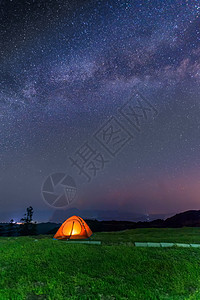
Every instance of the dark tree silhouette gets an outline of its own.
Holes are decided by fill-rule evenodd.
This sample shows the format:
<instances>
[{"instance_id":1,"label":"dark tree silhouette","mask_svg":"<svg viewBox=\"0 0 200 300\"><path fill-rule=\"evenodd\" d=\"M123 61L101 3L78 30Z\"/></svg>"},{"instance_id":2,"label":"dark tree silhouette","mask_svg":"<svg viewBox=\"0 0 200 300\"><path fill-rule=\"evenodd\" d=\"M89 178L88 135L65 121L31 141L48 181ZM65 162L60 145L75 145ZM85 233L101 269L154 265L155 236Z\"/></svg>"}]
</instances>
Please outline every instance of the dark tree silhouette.
<instances>
[{"instance_id":1,"label":"dark tree silhouette","mask_svg":"<svg viewBox=\"0 0 200 300\"><path fill-rule=\"evenodd\" d=\"M33 208L31 206L27 208L27 213L24 214L24 218L21 218L21 221L24 223L31 223L32 221L33 212Z\"/></svg>"},{"instance_id":2,"label":"dark tree silhouette","mask_svg":"<svg viewBox=\"0 0 200 300\"><path fill-rule=\"evenodd\" d=\"M4 234L4 228L1 224L0 226L0 236L3 236Z\"/></svg>"},{"instance_id":3,"label":"dark tree silhouette","mask_svg":"<svg viewBox=\"0 0 200 300\"><path fill-rule=\"evenodd\" d=\"M35 235L36 233L36 222L33 222L32 218L33 216L33 209L31 206L27 208L27 212L25 213L23 218L20 219L22 220L19 220L23 223L20 225L19 232L20 235Z\"/></svg>"},{"instance_id":4,"label":"dark tree silhouette","mask_svg":"<svg viewBox=\"0 0 200 300\"><path fill-rule=\"evenodd\" d=\"M6 231L6 235L8 236L12 236L16 234L16 224L12 218L7 226Z\"/></svg>"}]
</instances>

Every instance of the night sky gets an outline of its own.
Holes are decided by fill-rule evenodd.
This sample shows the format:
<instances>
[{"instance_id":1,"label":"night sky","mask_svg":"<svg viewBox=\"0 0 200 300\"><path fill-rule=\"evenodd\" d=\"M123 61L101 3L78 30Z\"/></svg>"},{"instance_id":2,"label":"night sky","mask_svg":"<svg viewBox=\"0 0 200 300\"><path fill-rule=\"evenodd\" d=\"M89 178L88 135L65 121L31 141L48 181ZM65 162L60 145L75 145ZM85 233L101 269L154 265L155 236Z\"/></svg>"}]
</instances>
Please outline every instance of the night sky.
<instances>
[{"instance_id":1,"label":"night sky","mask_svg":"<svg viewBox=\"0 0 200 300\"><path fill-rule=\"evenodd\" d=\"M77 186L77 197L66 208L115 210L146 214L169 214L191 209L200 209L200 17L200 2L195 0L110 1L22 0L1 0L0 91L0 221L18 220L29 204L33 206L36 220L48 220L56 210L46 204L41 194L42 185L50 174L62 172L72 176ZM107 161L90 180L73 165L71 160L87 141L94 151ZM122 125L124 137L124 145L117 151L119 144L116 137L114 146L117 153L113 154L114 148L109 151L95 137L106 122L115 122L115 126ZM148 118L140 117L140 126L139 130L120 112L120 108L137 95L141 96L146 106Z\"/></svg>"}]
</instances>

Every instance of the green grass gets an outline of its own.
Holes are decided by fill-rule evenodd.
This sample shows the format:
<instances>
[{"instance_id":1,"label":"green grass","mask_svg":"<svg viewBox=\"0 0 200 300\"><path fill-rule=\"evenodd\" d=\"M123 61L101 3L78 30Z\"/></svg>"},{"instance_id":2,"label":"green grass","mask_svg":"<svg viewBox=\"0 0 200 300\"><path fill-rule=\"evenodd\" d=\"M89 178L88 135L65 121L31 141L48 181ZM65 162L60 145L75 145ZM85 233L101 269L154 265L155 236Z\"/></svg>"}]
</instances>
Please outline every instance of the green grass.
<instances>
[{"instance_id":1,"label":"green grass","mask_svg":"<svg viewBox=\"0 0 200 300\"><path fill-rule=\"evenodd\" d=\"M200 244L200 228L195 228L186 227L182 228L162 228L164 229L157 228L149 228L128 230L117 232L111 232L113 233L105 232L99 233L95 235L92 239L97 240L102 240L104 245L128 244L136 242L166 242L171 243L169 242L175 243L173 242L180 243L195 243Z\"/></svg>"},{"instance_id":2,"label":"green grass","mask_svg":"<svg viewBox=\"0 0 200 300\"><path fill-rule=\"evenodd\" d=\"M143 229L129 230L121 232L97 233L91 238L95 240L101 240L103 245L93 245L69 244L65 242L52 240L51 236L0 238L0 300L6 300L25 299L29 300L40 299L133 299L139 300L158 299L188 299L192 300L200 299L200 249L190 248L138 248L133 246L133 242L141 242L145 241L158 242L200 243L200 228L184 228L180 229Z\"/></svg>"}]
</instances>

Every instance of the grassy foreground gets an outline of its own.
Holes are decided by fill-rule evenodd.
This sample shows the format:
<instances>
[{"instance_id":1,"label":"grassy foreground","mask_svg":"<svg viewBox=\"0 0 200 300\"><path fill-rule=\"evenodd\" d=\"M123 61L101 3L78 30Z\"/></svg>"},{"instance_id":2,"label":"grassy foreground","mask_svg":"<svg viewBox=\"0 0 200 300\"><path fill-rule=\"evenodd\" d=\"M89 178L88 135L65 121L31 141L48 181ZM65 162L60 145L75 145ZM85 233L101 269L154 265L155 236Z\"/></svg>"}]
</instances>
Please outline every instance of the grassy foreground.
<instances>
[{"instance_id":1,"label":"grassy foreground","mask_svg":"<svg viewBox=\"0 0 200 300\"><path fill-rule=\"evenodd\" d=\"M67 242L55 241L49 236L0 238L0 300L43 299L135 299L139 300L158 299L200 299L200 249L188 248L138 248L133 246L133 242L140 242L144 241L159 242L200 243L200 228L184 228L180 229L140 229L106 233L96 233L91 239L102 241L102 245L93 245L67 244Z\"/></svg>"}]
</instances>

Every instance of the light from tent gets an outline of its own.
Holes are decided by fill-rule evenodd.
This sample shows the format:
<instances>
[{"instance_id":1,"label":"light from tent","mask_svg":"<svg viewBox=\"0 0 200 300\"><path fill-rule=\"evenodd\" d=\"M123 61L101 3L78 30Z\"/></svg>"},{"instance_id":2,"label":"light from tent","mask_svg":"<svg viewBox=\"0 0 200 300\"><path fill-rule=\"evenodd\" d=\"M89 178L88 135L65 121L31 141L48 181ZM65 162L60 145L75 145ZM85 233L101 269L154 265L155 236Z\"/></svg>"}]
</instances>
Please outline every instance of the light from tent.
<instances>
[{"instance_id":1,"label":"light from tent","mask_svg":"<svg viewBox=\"0 0 200 300\"><path fill-rule=\"evenodd\" d=\"M81 230L81 226L79 222L78 221L74 221L72 220L68 222L67 222L64 227L63 230L64 235L68 236L71 235L75 235L80 234Z\"/></svg>"}]
</instances>

